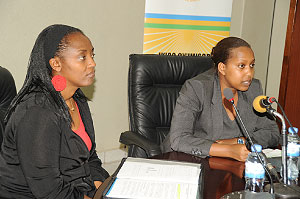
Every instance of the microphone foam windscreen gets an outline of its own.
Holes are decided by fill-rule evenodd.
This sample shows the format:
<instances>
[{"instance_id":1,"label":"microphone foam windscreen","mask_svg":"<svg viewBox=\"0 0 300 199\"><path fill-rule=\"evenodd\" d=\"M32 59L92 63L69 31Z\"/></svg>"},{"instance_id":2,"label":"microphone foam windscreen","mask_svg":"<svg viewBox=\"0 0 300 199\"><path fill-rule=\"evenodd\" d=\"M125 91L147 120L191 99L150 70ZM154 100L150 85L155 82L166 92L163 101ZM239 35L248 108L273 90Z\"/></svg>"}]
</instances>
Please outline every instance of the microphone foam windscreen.
<instances>
[{"instance_id":1,"label":"microphone foam windscreen","mask_svg":"<svg viewBox=\"0 0 300 199\"><path fill-rule=\"evenodd\" d=\"M262 96L258 96L254 99L253 104L253 108L258 112L263 113L267 111L266 108L261 105L261 100L267 99L267 97L265 96L260 95Z\"/></svg>"},{"instance_id":2,"label":"microphone foam windscreen","mask_svg":"<svg viewBox=\"0 0 300 199\"><path fill-rule=\"evenodd\" d=\"M230 100L234 97L231 89L229 88L225 88L223 91L223 93L226 99L229 100Z\"/></svg>"}]
</instances>

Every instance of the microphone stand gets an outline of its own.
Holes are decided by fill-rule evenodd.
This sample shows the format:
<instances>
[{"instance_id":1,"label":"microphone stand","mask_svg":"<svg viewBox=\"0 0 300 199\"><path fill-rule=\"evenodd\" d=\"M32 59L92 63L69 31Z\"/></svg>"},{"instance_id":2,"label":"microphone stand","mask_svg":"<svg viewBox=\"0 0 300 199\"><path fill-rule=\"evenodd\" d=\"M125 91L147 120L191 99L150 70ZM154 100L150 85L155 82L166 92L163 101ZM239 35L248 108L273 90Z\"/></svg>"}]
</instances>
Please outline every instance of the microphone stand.
<instances>
[{"instance_id":1,"label":"microphone stand","mask_svg":"<svg viewBox=\"0 0 300 199\"><path fill-rule=\"evenodd\" d=\"M233 103L232 104L234 108L238 119L239 119L240 123L242 126L242 128L246 134L248 139L249 139L251 146L253 146L254 149L256 154L264 169L268 175L270 179L270 188L269 193L273 195L274 194L274 190L273 181L271 176L268 170L265 166L263 161L257 152L257 151L251 138L241 118L239 114L239 112L236 107L233 100L229 102Z\"/></svg>"},{"instance_id":2,"label":"microphone stand","mask_svg":"<svg viewBox=\"0 0 300 199\"><path fill-rule=\"evenodd\" d=\"M266 172L270 178L270 184L265 186L265 190L269 190L270 193L263 192L259 193L247 192L244 191L236 192L223 196L222 199L228 198L232 199L249 198L253 198L257 199L260 198L265 199L270 198L274 198L276 196L276 199L283 198L300 198L300 187L296 186L292 186L288 185L287 159L287 141L286 126L285 121L283 116L277 112L272 108L271 103L267 105L261 105L268 113L272 115L281 119L282 125L282 136L283 140L282 149L282 162L283 178L283 182L279 181L279 183L274 183L271 176L269 172L264 165L254 146L254 149L256 153ZM224 94L226 98L233 106L237 116L238 121L242 128L242 132L247 134L248 139L251 145L253 145L253 142L244 124L234 103L232 92L226 88L224 90ZM274 188L275 190L275 196L274 195ZM259 195L263 193L265 195ZM284 111L282 110L285 117ZM279 103L277 104L281 107ZM287 119L288 123L290 121Z\"/></svg>"},{"instance_id":3,"label":"microphone stand","mask_svg":"<svg viewBox=\"0 0 300 199\"><path fill-rule=\"evenodd\" d=\"M240 191L227 194L220 198L223 199L238 199L242 198L249 199L274 199L274 190L273 181L271 176L268 170L265 166L259 154L258 154L253 142L244 124L234 103L234 100L232 99L227 99L227 96L226 98L233 106L237 116L237 118L242 127L242 129L247 136L243 135L246 137L247 137L250 143L253 147L256 154L264 169L268 175L270 179L270 188L269 193L265 192L258 192Z\"/></svg>"},{"instance_id":4,"label":"microphone stand","mask_svg":"<svg viewBox=\"0 0 300 199\"><path fill-rule=\"evenodd\" d=\"M282 125L282 152L281 150L282 158L282 164L283 182L284 184L288 184L288 180L287 161L287 141L286 126L285 121L282 115L280 114L276 111L270 106L267 107L267 112L279 118L280 118Z\"/></svg>"},{"instance_id":5,"label":"microphone stand","mask_svg":"<svg viewBox=\"0 0 300 199\"><path fill-rule=\"evenodd\" d=\"M288 185L288 178L287 159L287 141L286 126L285 121L283 116L276 111L270 106L267 106L266 109L268 113L279 118L280 118L282 125L282 152L281 150L282 156L282 181L284 182L275 183L274 185L276 198L300 198L300 188L296 186L292 186ZM268 188L267 185L266 188Z\"/></svg>"}]
</instances>

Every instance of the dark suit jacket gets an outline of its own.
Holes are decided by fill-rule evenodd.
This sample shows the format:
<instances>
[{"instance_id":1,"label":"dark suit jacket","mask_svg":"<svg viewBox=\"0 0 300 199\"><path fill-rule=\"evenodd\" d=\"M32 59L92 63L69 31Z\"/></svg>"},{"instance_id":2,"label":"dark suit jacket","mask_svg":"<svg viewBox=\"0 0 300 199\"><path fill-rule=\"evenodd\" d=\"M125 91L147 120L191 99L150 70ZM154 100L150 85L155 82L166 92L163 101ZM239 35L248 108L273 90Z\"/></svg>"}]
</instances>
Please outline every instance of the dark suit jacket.
<instances>
[{"instance_id":1,"label":"dark suit jacket","mask_svg":"<svg viewBox=\"0 0 300 199\"><path fill-rule=\"evenodd\" d=\"M103 181L108 177L108 173L101 167L101 161L98 157L95 150L95 137L92 119L87 102L80 90L78 90L73 97L77 103L84 126L92 142L92 148L90 152L83 141L77 134L73 132L69 125L56 109L49 101L50 98L40 91L33 92L24 97L11 116L6 127L0 158L0 198L36 198L59 199L74 199L83 198L84 193L92 196L95 189L93 181Z\"/></svg>"},{"instance_id":2,"label":"dark suit jacket","mask_svg":"<svg viewBox=\"0 0 300 199\"><path fill-rule=\"evenodd\" d=\"M16 90L15 83L13 77L10 72L6 69L0 66L0 146L2 142L3 133L4 129L4 119L7 109L9 106L11 102L16 95Z\"/></svg>"},{"instance_id":3,"label":"dark suit jacket","mask_svg":"<svg viewBox=\"0 0 300 199\"><path fill-rule=\"evenodd\" d=\"M208 156L211 145L217 140L222 139L229 139L222 136L223 126L223 119L222 110L223 108L219 80L213 69L208 71L186 81L181 90L177 100L172 119L170 132L162 144L162 148L163 152L173 151L178 151L201 156ZM256 96L262 95L262 89L259 80L255 79L254 78L248 90L244 92L238 91L239 95L239 99L238 101L240 109L239 111L247 129L252 137L261 145L265 148L277 146L279 144L280 134L276 123L264 114L258 114L252 107L252 103Z\"/></svg>"}]
</instances>

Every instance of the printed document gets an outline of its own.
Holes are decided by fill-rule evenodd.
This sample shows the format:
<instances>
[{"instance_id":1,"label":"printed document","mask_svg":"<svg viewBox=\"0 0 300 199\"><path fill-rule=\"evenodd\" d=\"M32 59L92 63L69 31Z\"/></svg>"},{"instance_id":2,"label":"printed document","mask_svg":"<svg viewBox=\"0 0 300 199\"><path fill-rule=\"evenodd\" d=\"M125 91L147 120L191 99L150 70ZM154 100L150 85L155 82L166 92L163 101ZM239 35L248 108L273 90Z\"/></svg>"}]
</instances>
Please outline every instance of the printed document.
<instances>
[{"instance_id":1,"label":"printed document","mask_svg":"<svg viewBox=\"0 0 300 199\"><path fill-rule=\"evenodd\" d=\"M171 161L157 160L153 160L138 158L127 158L117 175L116 179L107 193L105 198L121 198L144 199L182 199L197 198L199 190L199 178L201 170L201 166L200 164Z\"/></svg>"}]
</instances>

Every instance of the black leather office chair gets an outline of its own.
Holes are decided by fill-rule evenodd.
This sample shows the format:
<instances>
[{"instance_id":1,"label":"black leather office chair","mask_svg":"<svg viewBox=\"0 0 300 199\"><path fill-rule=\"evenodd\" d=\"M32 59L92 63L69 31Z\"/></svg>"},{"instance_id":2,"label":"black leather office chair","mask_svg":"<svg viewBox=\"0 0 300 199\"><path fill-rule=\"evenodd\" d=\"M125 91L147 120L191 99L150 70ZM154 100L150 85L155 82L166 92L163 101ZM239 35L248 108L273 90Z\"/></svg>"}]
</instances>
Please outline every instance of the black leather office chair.
<instances>
[{"instance_id":1,"label":"black leather office chair","mask_svg":"<svg viewBox=\"0 0 300 199\"><path fill-rule=\"evenodd\" d=\"M128 151L128 156L133 157L150 157L156 155L161 154L161 150L160 145L169 132L173 112L179 92L185 81L209 69L212 65L212 60L208 57L174 56L139 54L132 54L129 58L128 92L130 128L130 131L123 132L120 137L120 142L129 146Z\"/></svg>"}]
</instances>

